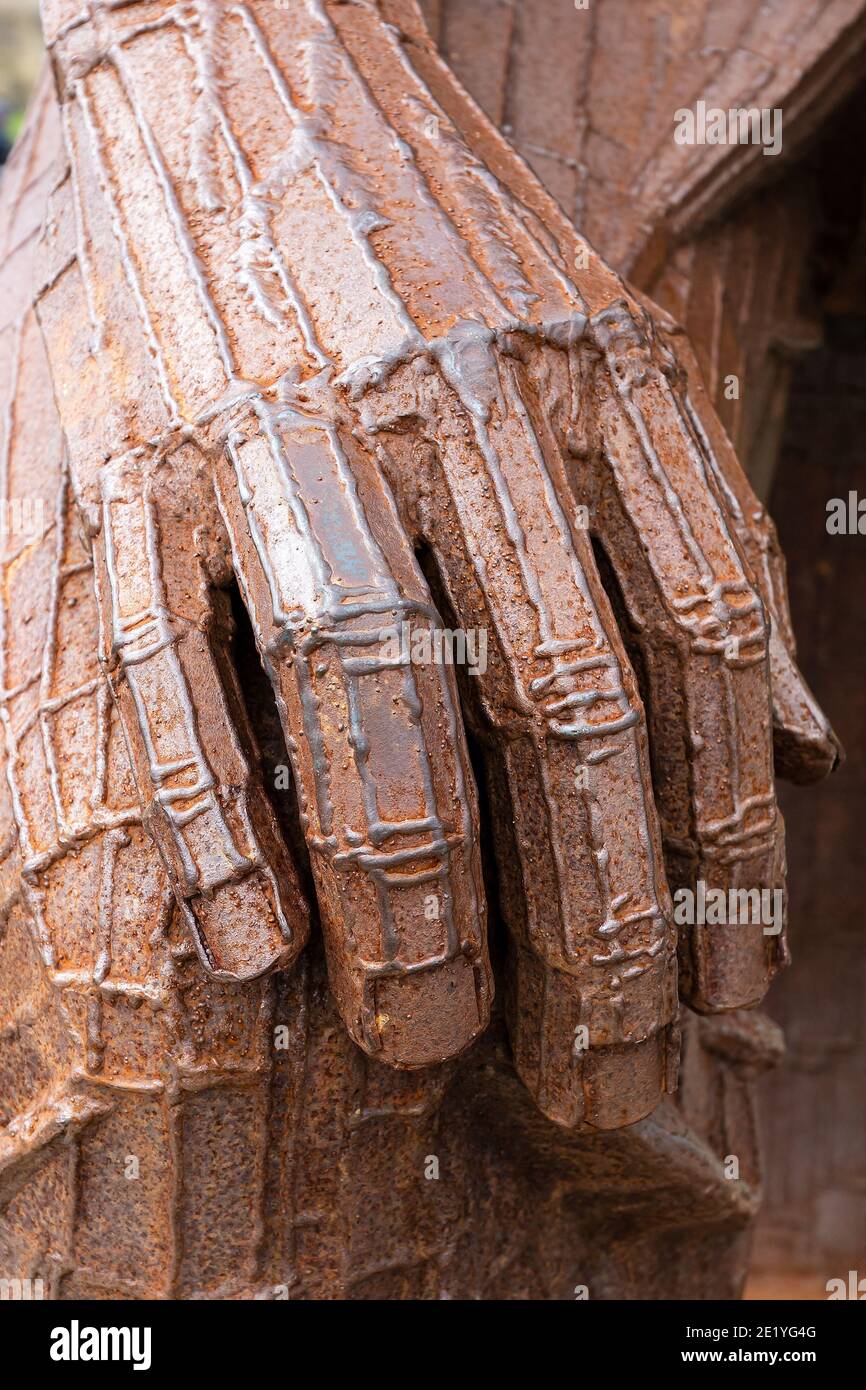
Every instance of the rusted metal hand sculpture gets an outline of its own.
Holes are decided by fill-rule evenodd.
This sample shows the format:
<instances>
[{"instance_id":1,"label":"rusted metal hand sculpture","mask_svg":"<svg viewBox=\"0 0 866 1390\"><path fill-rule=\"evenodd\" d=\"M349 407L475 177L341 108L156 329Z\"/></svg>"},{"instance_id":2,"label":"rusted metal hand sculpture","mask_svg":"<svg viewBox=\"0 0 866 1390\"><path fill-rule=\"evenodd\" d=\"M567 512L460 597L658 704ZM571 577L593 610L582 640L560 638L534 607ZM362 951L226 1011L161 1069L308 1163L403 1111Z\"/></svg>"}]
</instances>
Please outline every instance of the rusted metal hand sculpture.
<instances>
[{"instance_id":1,"label":"rusted metal hand sculpture","mask_svg":"<svg viewBox=\"0 0 866 1390\"><path fill-rule=\"evenodd\" d=\"M773 717L784 770L807 777L832 767L837 744L794 665L782 566L771 525L740 470L674 325L636 297L579 236L440 61L412 3L148 3L85 7L47 0L43 10L65 140L37 258L35 309L18 328L43 339L74 495L92 550L103 662L129 748L138 796L205 971L220 981L244 981L291 966L306 942L308 913L298 875L267 796L230 652L227 587L236 578L280 709L310 854L334 997L354 1042L381 1062L419 1068L459 1053L487 1024L492 996L475 794L463 718L483 751L508 945L506 997L515 1066L545 1113L563 1125L610 1129L645 1116L676 1079L677 943L669 887L771 888L783 884L782 829L773 789ZM698 1011L730 1010L759 1002L785 947L756 924L683 928L679 992ZM458 684L448 665L411 659L421 639L448 624L487 635L487 660ZM50 858L32 840L10 750L11 828L23 846L25 895L38 907ZM59 816L58 843L76 845L76 826Z\"/></svg>"}]
</instances>

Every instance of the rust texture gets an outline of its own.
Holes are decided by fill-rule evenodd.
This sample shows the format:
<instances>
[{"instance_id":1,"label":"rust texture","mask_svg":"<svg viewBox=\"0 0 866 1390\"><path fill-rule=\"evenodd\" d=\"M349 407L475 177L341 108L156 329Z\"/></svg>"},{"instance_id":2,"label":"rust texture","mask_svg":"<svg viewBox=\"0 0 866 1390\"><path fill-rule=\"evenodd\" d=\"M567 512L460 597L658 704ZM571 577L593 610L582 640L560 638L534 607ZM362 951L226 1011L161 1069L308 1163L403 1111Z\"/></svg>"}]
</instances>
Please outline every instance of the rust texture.
<instances>
[{"instance_id":1,"label":"rust texture","mask_svg":"<svg viewBox=\"0 0 866 1390\"><path fill-rule=\"evenodd\" d=\"M785 855L772 766L812 781L835 765L839 746L795 665L782 562L770 521L739 467L681 331L602 262L452 76L411 3L144 3L86 8L48 1L43 16L51 63L1 194L2 499L43 501L48 521L38 542L6 541L0 683L4 737L0 1197L5 1203L4 1260L21 1278L43 1268L55 1295L567 1296L585 1264L599 1296L623 1286L598 1253L580 1195L613 1185L624 1195L596 1218L671 1282L659 1239L673 1224L717 1254L739 1240L757 1200L756 1157L736 1186L719 1179L732 1113L711 1110L712 1076L729 1073L729 1103L751 1131L749 1078L778 1052L772 1028L749 1014L785 957L784 939L749 924L675 929L670 890L783 888ZM480 638L474 670L416 656L456 628ZM482 787L492 857L484 867L469 734ZM687 1043L677 1102L681 1000L711 1023L684 1012ZM500 988L493 1021L488 915ZM654 1209L655 1193L674 1188L679 1211ZM432 1157L448 1179L424 1177Z\"/></svg>"}]
</instances>

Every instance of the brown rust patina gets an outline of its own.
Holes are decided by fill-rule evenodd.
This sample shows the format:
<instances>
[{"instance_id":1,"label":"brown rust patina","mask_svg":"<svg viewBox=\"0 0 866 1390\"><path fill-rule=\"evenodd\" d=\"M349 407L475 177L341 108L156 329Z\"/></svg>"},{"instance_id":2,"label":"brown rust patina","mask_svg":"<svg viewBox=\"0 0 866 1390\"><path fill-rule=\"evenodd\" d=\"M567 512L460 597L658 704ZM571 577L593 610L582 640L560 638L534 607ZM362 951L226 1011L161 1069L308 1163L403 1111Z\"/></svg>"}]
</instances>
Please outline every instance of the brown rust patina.
<instances>
[{"instance_id":1,"label":"brown rust patina","mask_svg":"<svg viewBox=\"0 0 866 1390\"><path fill-rule=\"evenodd\" d=\"M39 543L7 552L3 654L7 937L10 1018L25 999L43 1040L11 1084L10 1173L20 1173L60 1136L78 1144L75 1185L131 1131L148 1130L155 1203L144 1218L109 1179L88 1189L97 1220L71 1219L59 1287L107 1266L98 1244L115 1220L130 1251L143 1242L153 1287L178 1295L204 1289L211 1242L228 1291L280 1278L327 1295L347 1290L348 1236L334 1231L306 1256L301 1190L321 1227L344 1218L328 1165L352 1150L375 1213L373 1170L398 1119L394 1177L419 1162L449 1086L507 1098L524 1141L569 1172L579 1152L511 1097L499 1023L456 1070L451 1062L487 1029L493 997L477 798L465 727L483 767L497 901L507 934L501 977L513 1067L547 1119L587 1137L641 1121L677 1086L679 997L706 1015L754 1006L784 956L783 940L750 923L675 931L670 889L781 887L785 857L773 782L773 717L788 760L814 773L834 765L836 740L794 667L781 563L772 527L740 469L676 327L605 266L456 82L409 4L154 3L116 7L45 4L51 67L24 141L29 177L3 185L10 234L3 273L4 497L39 492L54 519ZM410 638L449 627L485 633L485 662L472 672L411 659ZM233 635L229 588L236 584L280 716L277 730ZM309 873L264 747L283 737L291 764ZM252 1245L235 1216L217 1233L214 1212L227 1197L259 1208ZM401 1228L408 1248L447 1246L448 1221L414 1237L412 1203ZM328 980L308 939L311 914L322 926ZM228 1238L246 1253L243 1273L229 1273ZM748 1023L736 1035L735 1056L751 1057Z\"/></svg>"}]
</instances>

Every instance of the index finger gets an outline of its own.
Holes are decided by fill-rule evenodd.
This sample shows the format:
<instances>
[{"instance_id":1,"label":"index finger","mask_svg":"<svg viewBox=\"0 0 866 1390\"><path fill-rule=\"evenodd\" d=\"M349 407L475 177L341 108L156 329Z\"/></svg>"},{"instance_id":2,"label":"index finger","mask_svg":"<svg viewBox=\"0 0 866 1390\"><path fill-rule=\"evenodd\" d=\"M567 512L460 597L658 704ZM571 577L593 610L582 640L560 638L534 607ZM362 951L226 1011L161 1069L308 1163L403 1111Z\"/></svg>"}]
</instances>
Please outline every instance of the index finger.
<instances>
[{"instance_id":1,"label":"index finger","mask_svg":"<svg viewBox=\"0 0 866 1390\"><path fill-rule=\"evenodd\" d=\"M366 456L340 438L334 426L257 403L231 435L217 475L221 509L232 541L233 557L264 661L274 686L295 773L320 907L332 989L351 1036L367 1051L397 1066L425 1066L462 1050L487 1023L492 986L487 955L475 792L451 673L435 656L438 619L383 480Z\"/></svg>"}]
</instances>

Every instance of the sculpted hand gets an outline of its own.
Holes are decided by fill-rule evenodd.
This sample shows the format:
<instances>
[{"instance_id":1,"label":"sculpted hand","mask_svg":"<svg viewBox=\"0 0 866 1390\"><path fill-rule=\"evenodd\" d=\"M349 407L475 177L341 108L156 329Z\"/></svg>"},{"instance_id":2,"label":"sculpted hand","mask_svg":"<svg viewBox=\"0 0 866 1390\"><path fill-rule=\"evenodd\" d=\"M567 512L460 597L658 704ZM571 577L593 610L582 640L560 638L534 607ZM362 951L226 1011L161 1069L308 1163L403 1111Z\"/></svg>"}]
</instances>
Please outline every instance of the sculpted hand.
<instances>
[{"instance_id":1,"label":"sculpted hand","mask_svg":"<svg viewBox=\"0 0 866 1390\"><path fill-rule=\"evenodd\" d=\"M475 791L462 724L472 727L486 775L502 912L508 926L507 1009L516 1066L546 1114L564 1124L609 1128L640 1118L673 1083L677 946L668 886L771 887L782 882L781 829L773 789L767 606L772 595L749 491L707 408L649 315L579 237L441 64L411 3L147 3L87 8L46 0L46 17L71 174L58 183L45 231L39 315L80 507L93 545L105 664L121 714L141 798L206 969L239 980L290 964L305 941L307 908L265 791L229 650L228 583L237 580L281 714L312 864L334 995L355 1042L387 1063L417 1067L459 1052L487 1023L491 995ZM699 1010L730 1009L758 1002L779 959L779 942L755 923L684 931L681 992ZM835 758L832 737L788 657L789 752L825 767ZM420 659L444 626L479 635L475 673Z\"/></svg>"}]
</instances>

